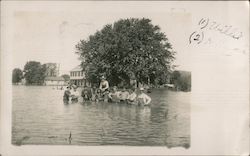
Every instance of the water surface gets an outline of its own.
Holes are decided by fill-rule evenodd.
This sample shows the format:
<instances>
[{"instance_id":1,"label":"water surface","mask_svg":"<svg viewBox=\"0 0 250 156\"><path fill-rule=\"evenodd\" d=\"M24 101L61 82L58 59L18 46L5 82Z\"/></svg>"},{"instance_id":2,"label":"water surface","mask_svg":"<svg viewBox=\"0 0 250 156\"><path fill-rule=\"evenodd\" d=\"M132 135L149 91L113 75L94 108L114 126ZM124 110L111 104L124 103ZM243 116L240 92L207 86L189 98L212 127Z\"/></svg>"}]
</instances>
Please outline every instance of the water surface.
<instances>
[{"instance_id":1,"label":"water surface","mask_svg":"<svg viewBox=\"0 0 250 156\"><path fill-rule=\"evenodd\" d=\"M124 104L106 103L83 103L81 102L74 104L63 105L63 90L56 90L51 87L46 86L13 86L13 105L12 110L13 114L12 123L12 143L16 145L31 144L67 145L117 145L140 146L160 146L175 147L180 146L188 148L190 144L190 92L175 92L164 89L155 89L152 93L148 94L152 97L152 102L150 107L146 107L132 106Z\"/></svg>"}]
</instances>

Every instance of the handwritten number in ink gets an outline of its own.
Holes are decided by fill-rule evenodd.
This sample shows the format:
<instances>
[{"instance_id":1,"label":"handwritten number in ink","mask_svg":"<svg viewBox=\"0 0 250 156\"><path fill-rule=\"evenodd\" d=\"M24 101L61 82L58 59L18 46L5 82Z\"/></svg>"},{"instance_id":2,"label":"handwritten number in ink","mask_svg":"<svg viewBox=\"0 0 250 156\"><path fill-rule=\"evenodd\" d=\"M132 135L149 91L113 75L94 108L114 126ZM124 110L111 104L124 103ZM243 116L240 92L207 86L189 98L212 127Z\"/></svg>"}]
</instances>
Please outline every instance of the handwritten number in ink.
<instances>
[{"instance_id":1,"label":"handwritten number in ink","mask_svg":"<svg viewBox=\"0 0 250 156\"><path fill-rule=\"evenodd\" d=\"M204 32L202 31L201 30L208 26L209 22L209 21L208 17L207 19L202 18L199 22L198 24L200 28L200 32L198 32L196 31L191 34L189 38L189 44L190 44L194 41L198 44L199 44L203 41L204 37Z\"/></svg>"},{"instance_id":2,"label":"handwritten number in ink","mask_svg":"<svg viewBox=\"0 0 250 156\"><path fill-rule=\"evenodd\" d=\"M206 19L202 18L199 22L200 29L204 29L209 23L209 19L208 18Z\"/></svg>"},{"instance_id":3,"label":"handwritten number in ink","mask_svg":"<svg viewBox=\"0 0 250 156\"><path fill-rule=\"evenodd\" d=\"M200 44L204 38L204 33L202 32L198 32L196 31L192 33L189 38L189 43L190 45L193 41L197 43L198 44Z\"/></svg>"},{"instance_id":4,"label":"handwritten number in ink","mask_svg":"<svg viewBox=\"0 0 250 156\"><path fill-rule=\"evenodd\" d=\"M238 40L243 37L243 33L237 29L232 27L231 25L224 25L215 21L210 22L209 18L202 18L198 23L198 30L193 32L189 37L189 44L193 43L191 42L196 42L197 44L201 44L199 43L203 42L204 36L204 34L206 30L204 28L208 27L208 30L218 32L222 34L230 37L234 39ZM209 44L211 43L211 39L209 39L205 44L209 43Z\"/></svg>"}]
</instances>

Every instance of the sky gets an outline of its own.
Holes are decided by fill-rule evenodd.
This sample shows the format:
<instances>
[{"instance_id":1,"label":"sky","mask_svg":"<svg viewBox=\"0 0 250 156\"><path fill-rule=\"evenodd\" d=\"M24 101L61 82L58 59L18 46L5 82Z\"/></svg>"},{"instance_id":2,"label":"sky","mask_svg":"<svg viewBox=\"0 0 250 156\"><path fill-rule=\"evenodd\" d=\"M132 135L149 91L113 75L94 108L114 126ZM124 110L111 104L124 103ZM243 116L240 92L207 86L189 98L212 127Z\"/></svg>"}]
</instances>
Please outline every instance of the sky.
<instances>
[{"instance_id":1,"label":"sky","mask_svg":"<svg viewBox=\"0 0 250 156\"><path fill-rule=\"evenodd\" d=\"M60 64L60 74L68 73L71 69L80 64L80 61L75 53L75 45L82 39L87 39L89 35L93 34L98 30L102 29L104 25L111 24L120 19L131 18L148 18L152 20L152 24L160 26L162 32L164 32L172 45L174 50L177 51L175 65L179 65L179 68L186 70L190 70L189 56L185 49L188 39L180 36L186 36L190 29L190 24L191 20L190 15L182 10L178 10L174 13L164 9L159 9L159 4L153 7L148 4L142 5L134 5L130 3L125 6L121 4L111 5L104 3L92 2L94 3L82 3L82 5L73 8L62 5L57 6L49 5L44 5L39 7L34 4L31 10L29 5L23 5L22 9L15 10L13 17L14 29L14 36L13 41L14 45L13 50L13 67L23 68L26 62L31 60L38 61L42 63L52 62Z\"/></svg>"},{"instance_id":2,"label":"sky","mask_svg":"<svg viewBox=\"0 0 250 156\"><path fill-rule=\"evenodd\" d=\"M176 58L173 64L178 66L177 69L190 71L192 67L190 59L190 47L188 43L190 34L193 32L192 27L194 24L192 11L182 7L175 7L179 5L176 1L174 5L168 5L172 2L158 2L154 3L150 2L106 2L95 1L91 2L85 2L63 3L65 2L41 3L31 2L15 3L11 5L12 9L11 24L13 25L12 52L13 68L17 67L22 69L27 61L38 61L42 63L54 62L60 64L60 74L68 74L71 69L80 64L80 61L75 53L75 46L81 39L86 40L90 34L94 34L97 30L101 30L105 24L111 24L120 19L131 18L148 18L152 20L152 24L159 26L166 35L176 52ZM201 11L202 7L195 7L197 12ZM216 15L216 7L214 12Z\"/></svg>"}]
</instances>

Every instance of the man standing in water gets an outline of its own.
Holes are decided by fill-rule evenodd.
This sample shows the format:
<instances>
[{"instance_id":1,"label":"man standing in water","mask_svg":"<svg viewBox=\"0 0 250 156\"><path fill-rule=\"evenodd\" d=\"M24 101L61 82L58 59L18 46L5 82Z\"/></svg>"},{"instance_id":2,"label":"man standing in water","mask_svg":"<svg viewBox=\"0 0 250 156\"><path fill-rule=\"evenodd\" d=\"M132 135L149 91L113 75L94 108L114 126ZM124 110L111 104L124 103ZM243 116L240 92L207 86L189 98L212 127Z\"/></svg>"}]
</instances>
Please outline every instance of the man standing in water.
<instances>
[{"instance_id":1,"label":"man standing in water","mask_svg":"<svg viewBox=\"0 0 250 156\"><path fill-rule=\"evenodd\" d=\"M107 101L108 99L108 95L107 97L108 94L109 84L107 80L106 80L104 76L103 77L102 75L100 84L99 89L100 89L102 94L104 97L104 101Z\"/></svg>"},{"instance_id":2,"label":"man standing in water","mask_svg":"<svg viewBox=\"0 0 250 156\"><path fill-rule=\"evenodd\" d=\"M120 95L120 91L118 91L116 86L114 86L112 91L108 94L109 100L112 102L116 102L116 103L120 102L119 95Z\"/></svg>"},{"instance_id":3,"label":"man standing in water","mask_svg":"<svg viewBox=\"0 0 250 156\"><path fill-rule=\"evenodd\" d=\"M119 97L121 102L126 102L127 98L128 100L129 93L124 86L121 92L120 91L120 96Z\"/></svg>"},{"instance_id":4,"label":"man standing in water","mask_svg":"<svg viewBox=\"0 0 250 156\"><path fill-rule=\"evenodd\" d=\"M83 101L90 101L92 98L92 94L90 89L85 85L84 84L84 88L82 90L81 95L83 99Z\"/></svg>"},{"instance_id":5,"label":"man standing in water","mask_svg":"<svg viewBox=\"0 0 250 156\"><path fill-rule=\"evenodd\" d=\"M70 93L71 95L70 91L70 87L68 85L67 88L64 93L63 100L65 104L68 104L69 103Z\"/></svg>"},{"instance_id":6,"label":"man standing in water","mask_svg":"<svg viewBox=\"0 0 250 156\"><path fill-rule=\"evenodd\" d=\"M109 87L109 83L108 82L105 78L106 77L102 76L101 79L99 90L100 88L102 92L103 92L107 91Z\"/></svg>"},{"instance_id":7,"label":"man standing in water","mask_svg":"<svg viewBox=\"0 0 250 156\"><path fill-rule=\"evenodd\" d=\"M71 102L73 103L77 103L78 101L79 96L79 92L77 90L77 86L73 86L73 90L71 92Z\"/></svg>"},{"instance_id":8,"label":"man standing in water","mask_svg":"<svg viewBox=\"0 0 250 156\"><path fill-rule=\"evenodd\" d=\"M127 99L127 103L130 104L137 104L136 98L137 96L135 92L135 90L136 89L133 88L129 89L129 95Z\"/></svg>"},{"instance_id":9,"label":"man standing in water","mask_svg":"<svg viewBox=\"0 0 250 156\"><path fill-rule=\"evenodd\" d=\"M141 105L149 105L151 101L151 97L150 97L146 94L144 92L144 88L140 88L140 94L138 96L138 104Z\"/></svg>"}]
</instances>

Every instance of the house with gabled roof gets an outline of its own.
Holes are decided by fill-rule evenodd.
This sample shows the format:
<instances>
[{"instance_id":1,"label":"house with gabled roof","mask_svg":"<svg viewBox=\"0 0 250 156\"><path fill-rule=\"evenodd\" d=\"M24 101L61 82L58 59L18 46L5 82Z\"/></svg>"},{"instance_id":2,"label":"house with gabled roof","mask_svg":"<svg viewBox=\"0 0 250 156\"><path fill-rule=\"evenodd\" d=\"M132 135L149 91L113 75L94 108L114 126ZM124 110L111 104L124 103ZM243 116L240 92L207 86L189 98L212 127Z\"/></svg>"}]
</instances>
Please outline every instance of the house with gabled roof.
<instances>
[{"instance_id":1,"label":"house with gabled roof","mask_svg":"<svg viewBox=\"0 0 250 156\"><path fill-rule=\"evenodd\" d=\"M80 86L89 85L89 84L86 79L85 74L85 73L80 65L77 66L70 71L70 80L71 84L76 84L74 85Z\"/></svg>"}]
</instances>

